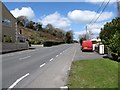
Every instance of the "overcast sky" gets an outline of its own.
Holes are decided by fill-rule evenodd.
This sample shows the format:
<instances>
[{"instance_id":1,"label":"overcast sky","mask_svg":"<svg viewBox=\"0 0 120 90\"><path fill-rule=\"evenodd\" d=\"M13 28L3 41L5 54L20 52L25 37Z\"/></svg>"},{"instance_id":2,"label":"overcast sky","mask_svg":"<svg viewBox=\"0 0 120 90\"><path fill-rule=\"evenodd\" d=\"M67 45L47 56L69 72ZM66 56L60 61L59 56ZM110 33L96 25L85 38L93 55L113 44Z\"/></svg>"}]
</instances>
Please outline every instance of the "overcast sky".
<instances>
[{"instance_id":1,"label":"overcast sky","mask_svg":"<svg viewBox=\"0 0 120 90\"><path fill-rule=\"evenodd\" d=\"M90 24L91 20L95 20L99 15L100 12L97 13L98 10L104 0L98 0L102 2L101 3L93 0L84 0L88 2L4 2L4 3L6 6L15 17L21 16L22 15L27 16L29 20L32 20L37 22L41 22L43 25L44 26L48 24L49 23L53 25L54 27L63 29L67 31L69 30L73 30L74 32L74 38L77 39L79 34L85 33L85 26L88 25L88 30L91 30L95 35L95 36L99 34L100 30L100 29L106 22L110 22L113 18L115 18L117 14L116 3L111 1L105 10L102 14L100 18L98 19L96 23ZM106 4L107 3L104 3L102 8L101 9L102 11ZM106 0L106 2L109 1L109 0ZM112 1L114 0L111 0Z\"/></svg>"}]
</instances>

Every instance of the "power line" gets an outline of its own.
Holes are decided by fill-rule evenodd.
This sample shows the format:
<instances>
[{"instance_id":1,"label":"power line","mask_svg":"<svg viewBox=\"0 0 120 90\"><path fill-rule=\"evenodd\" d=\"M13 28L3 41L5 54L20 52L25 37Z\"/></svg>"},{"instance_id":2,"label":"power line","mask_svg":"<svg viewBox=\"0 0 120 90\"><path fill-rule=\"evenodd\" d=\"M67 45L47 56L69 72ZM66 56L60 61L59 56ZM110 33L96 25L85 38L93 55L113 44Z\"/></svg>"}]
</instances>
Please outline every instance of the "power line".
<instances>
[{"instance_id":1,"label":"power line","mask_svg":"<svg viewBox=\"0 0 120 90\"><path fill-rule=\"evenodd\" d=\"M103 9L99 15L92 24L92 26L95 22L96 24L96 22L100 17L105 10L108 5L110 1L111 0L109 0Z\"/></svg>"},{"instance_id":2,"label":"power line","mask_svg":"<svg viewBox=\"0 0 120 90\"><path fill-rule=\"evenodd\" d=\"M104 4L105 2L105 0L104 0L100 6L92 20L91 20L89 24L91 24L96 16L97 14L100 10Z\"/></svg>"},{"instance_id":3,"label":"power line","mask_svg":"<svg viewBox=\"0 0 120 90\"><path fill-rule=\"evenodd\" d=\"M100 12L99 16L95 19L95 21L92 23L92 21L94 20L94 18L92 20L89 24L93 25L94 23L96 23L96 21L100 18L101 15L102 15L102 13L104 12L110 1L110 0L107 3L101 12ZM101 4L101 7L98 10L95 16L96 16L100 9L101 9L101 7L102 7L105 1L105 0L103 1L103 3ZM87 35L87 26L86 26L86 35ZM92 24L91 23L92 23Z\"/></svg>"}]
</instances>

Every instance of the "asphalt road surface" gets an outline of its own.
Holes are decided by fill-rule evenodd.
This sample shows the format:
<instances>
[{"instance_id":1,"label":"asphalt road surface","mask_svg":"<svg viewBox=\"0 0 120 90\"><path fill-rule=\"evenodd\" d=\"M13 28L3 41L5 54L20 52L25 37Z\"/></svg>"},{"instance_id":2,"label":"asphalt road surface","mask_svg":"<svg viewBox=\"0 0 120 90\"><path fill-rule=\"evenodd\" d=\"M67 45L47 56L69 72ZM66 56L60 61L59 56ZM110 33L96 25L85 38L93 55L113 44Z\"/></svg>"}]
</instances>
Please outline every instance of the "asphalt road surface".
<instances>
[{"instance_id":1,"label":"asphalt road surface","mask_svg":"<svg viewBox=\"0 0 120 90\"><path fill-rule=\"evenodd\" d=\"M71 64L73 60L80 59L94 59L94 57L97 58L102 58L101 56L93 52L91 52L91 54L86 52L81 52L79 44L73 44L67 45L69 44L65 44L63 45L56 46L50 47L37 47L34 49L27 50L23 51L16 52L5 54L2 55L2 88L59 88L66 85L67 78L68 72L70 69ZM88 57L91 56L92 55L92 57ZM82 58L85 57L87 58Z\"/></svg>"}]
</instances>

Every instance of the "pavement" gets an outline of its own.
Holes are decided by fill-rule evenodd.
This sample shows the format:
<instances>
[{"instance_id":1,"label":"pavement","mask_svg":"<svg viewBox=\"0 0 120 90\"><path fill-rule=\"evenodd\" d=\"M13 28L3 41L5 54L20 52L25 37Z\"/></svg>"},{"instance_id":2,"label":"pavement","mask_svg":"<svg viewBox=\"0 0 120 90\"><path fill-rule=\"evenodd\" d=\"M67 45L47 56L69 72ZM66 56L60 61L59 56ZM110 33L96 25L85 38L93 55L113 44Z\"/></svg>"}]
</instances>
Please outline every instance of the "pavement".
<instances>
[{"instance_id":1,"label":"pavement","mask_svg":"<svg viewBox=\"0 0 120 90\"><path fill-rule=\"evenodd\" d=\"M76 49L77 47L77 50L74 58L75 62L77 60L91 60L102 59L103 57L103 55L99 55L97 52L87 51L82 52L81 50L81 46L79 45L77 45Z\"/></svg>"},{"instance_id":2,"label":"pavement","mask_svg":"<svg viewBox=\"0 0 120 90\"><path fill-rule=\"evenodd\" d=\"M65 45L61 45L50 47L46 47L32 46L30 50L28 50L16 52L5 54L2 55L2 87L5 88L59 88L63 86L66 86L67 79L70 68L71 65L73 60L83 60L90 59L88 60L94 59L101 58L103 57L97 54L98 53L90 52L81 52L79 44L63 44Z\"/></svg>"}]
</instances>

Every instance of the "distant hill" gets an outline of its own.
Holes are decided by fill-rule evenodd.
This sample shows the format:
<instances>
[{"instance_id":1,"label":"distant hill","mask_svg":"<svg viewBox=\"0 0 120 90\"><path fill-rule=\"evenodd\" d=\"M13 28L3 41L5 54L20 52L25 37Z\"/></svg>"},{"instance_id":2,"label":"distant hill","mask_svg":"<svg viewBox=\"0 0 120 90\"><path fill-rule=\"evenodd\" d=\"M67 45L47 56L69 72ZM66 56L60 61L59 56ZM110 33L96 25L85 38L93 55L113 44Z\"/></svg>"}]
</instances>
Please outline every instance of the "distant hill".
<instances>
[{"instance_id":1,"label":"distant hill","mask_svg":"<svg viewBox=\"0 0 120 90\"><path fill-rule=\"evenodd\" d=\"M18 25L18 29L21 30L22 30L22 34L27 38L29 39L32 44L41 44L45 41L62 41L63 43L64 40L62 36L62 38L58 35L56 35L50 32L51 31L44 28L42 28L42 29L38 31L25 27Z\"/></svg>"}]
</instances>

